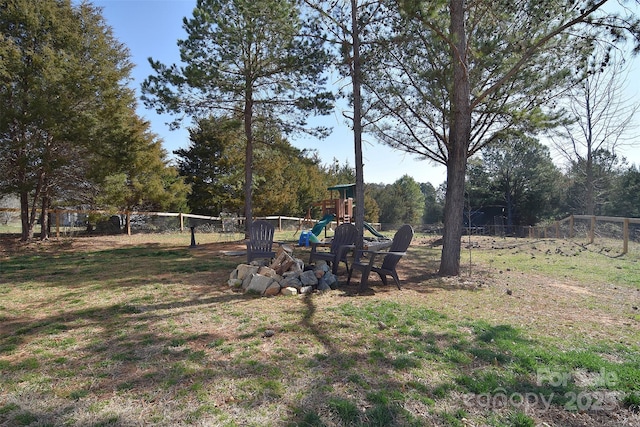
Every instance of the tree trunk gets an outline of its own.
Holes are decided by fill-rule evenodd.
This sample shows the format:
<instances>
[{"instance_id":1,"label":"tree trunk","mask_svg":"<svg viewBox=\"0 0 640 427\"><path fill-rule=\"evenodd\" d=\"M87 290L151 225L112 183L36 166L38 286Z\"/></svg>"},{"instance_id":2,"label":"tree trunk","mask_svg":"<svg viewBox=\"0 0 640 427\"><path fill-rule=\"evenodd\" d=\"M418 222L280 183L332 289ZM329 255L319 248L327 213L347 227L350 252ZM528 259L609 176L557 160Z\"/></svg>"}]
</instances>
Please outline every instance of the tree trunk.
<instances>
[{"instance_id":1,"label":"tree trunk","mask_svg":"<svg viewBox=\"0 0 640 427\"><path fill-rule=\"evenodd\" d=\"M244 127L246 140L245 177L244 189L245 203L245 239L249 238L249 230L252 220L252 179L253 157L253 142L252 119L252 112L253 102L251 90L248 90L245 98L244 117Z\"/></svg>"},{"instance_id":2,"label":"tree trunk","mask_svg":"<svg viewBox=\"0 0 640 427\"><path fill-rule=\"evenodd\" d=\"M460 247L463 228L464 202L464 191L466 164L466 149L463 153L459 153L455 156L451 151L449 154L449 160L447 164L447 185L444 212L444 223L443 246L439 274L443 276L455 276L459 275L460 267Z\"/></svg>"},{"instance_id":3,"label":"tree trunk","mask_svg":"<svg viewBox=\"0 0 640 427\"><path fill-rule=\"evenodd\" d=\"M361 86L360 37L358 26L357 13L357 0L351 0L352 36L352 43L353 51L351 75L353 92L354 113L353 122L355 161L356 182L355 197L356 210L355 215L355 225L357 230L356 249L363 249L364 219L364 181L362 143L362 109Z\"/></svg>"},{"instance_id":4,"label":"tree trunk","mask_svg":"<svg viewBox=\"0 0 640 427\"><path fill-rule=\"evenodd\" d=\"M590 143L589 145L585 167L585 214L591 216L595 215L595 182L593 162L593 155Z\"/></svg>"},{"instance_id":5,"label":"tree trunk","mask_svg":"<svg viewBox=\"0 0 640 427\"><path fill-rule=\"evenodd\" d=\"M33 229L30 225L29 210L29 194L25 191L21 191L20 196L21 222L21 241L26 241L30 240L33 236Z\"/></svg>"},{"instance_id":6,"label":"tree trunk","mask_svg":"<svg viewBox=\"0 0 640 427\"><path fill-rule=\"evenodd\" d=\"M445 200L443 246L439 274L443 276L458 276L460 271L460 248L463 226L464 204L464 194L468 147L470 138L471 124L470 85L466 52L466 45L464 0L451 0L450 7L452 48L451 52L453 64L453 90L451 102L452 112L447 164L447 186Z\"/></svg>"}]
</instances>

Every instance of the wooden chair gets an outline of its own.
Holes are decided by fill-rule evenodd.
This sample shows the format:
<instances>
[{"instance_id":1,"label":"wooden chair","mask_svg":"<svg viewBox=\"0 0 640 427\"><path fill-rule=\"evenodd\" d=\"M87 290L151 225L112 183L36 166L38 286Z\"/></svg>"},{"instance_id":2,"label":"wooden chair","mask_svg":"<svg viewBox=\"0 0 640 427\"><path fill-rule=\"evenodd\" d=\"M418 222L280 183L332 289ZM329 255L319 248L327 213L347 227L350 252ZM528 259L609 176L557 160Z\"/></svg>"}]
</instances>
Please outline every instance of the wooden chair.
<instances>
[{"instance_id":1,"label":"wooden chair","mask_svg":"<svg viewBox=\"0 0 640 427\"><path fill-rule=\"evenodd\" d=\"M352 249L355 248L355 243L358 235L356 227L352 224L348 223L343 223L336 228L329 251L319 251L317 250L321 243L311 243L312 248L310 254L309 263L317 259L324 260L331 264L333 275L337 274L338 266L339 262L344 262L346 266L347 270L349 270L347 256Z\"/></svg>"},{"instance_id":2,"label":"wooden chair","mask_svg":"<svg viewBox=\"0 0 640 427\"><path fill-rule=\"evenodd\" d=\"M393 238L392 243L388 251L371 251L367 250L357 251L348 276L347 284L349 286L354 268L362 272L360 288L366 288L368 281L368 276L372 271L378 274L385 285L387 285L387 276L391 276L394 280L397 287L401 289L396 267L400 260L406 253L414 234L412 227L406 224L398 229ZM382 259L381 264L376 264L376 260ZM369 256L363 259L363 255Z\"/></svg>"},{"instance_id":3,"label":"wooden chair","mask_svg":"<svg viewBox=\"0 0 640 427\"><path fill-rule=\"evenodd\" d=\"M275 253L272 249L275 229L271 223L263 220L257 220L250 224L249 239L246 243L247 247L247 262L250 263L255 259L271 259L275 257Z\"/></svg>"}]
</instances>

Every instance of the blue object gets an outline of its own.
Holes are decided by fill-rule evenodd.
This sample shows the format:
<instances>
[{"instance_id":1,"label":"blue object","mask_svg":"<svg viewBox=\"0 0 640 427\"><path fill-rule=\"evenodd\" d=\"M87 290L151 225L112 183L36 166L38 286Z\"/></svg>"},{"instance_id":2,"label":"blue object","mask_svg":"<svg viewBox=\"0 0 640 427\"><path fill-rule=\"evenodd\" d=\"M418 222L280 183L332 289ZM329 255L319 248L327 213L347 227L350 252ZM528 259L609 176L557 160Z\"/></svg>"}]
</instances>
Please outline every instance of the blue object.
<instances>
[{"instance_id":1,"label":"blue object","mask_svg":"<svg viewBox=\"0 0 640 427\"><path fill-rule=\"evenodd\" d=\"M308 247L309 245L309 240L311 233L310 231L302 231L300 235L299 241L298 244L299 246L303 246L303 245Z\"/></svg>"}]
</instances>

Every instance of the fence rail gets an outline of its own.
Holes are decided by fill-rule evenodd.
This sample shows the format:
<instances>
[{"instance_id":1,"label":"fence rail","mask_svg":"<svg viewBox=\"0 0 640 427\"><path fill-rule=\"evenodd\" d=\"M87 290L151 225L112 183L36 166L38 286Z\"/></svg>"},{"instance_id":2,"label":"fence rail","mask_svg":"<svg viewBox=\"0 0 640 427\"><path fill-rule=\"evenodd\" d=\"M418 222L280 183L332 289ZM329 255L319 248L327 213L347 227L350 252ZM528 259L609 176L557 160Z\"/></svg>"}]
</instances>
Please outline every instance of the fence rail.
<instances>
[{"instance_id":1,"label":"fence rail","mask_svg":"<svg viewBox=\"0 0 640 427\"><path fill-rule=\"evenodd\" d=\"M88 225L90 214L100 219L100 223L108 223L110 218L117 215L118 219L111 229L116 229L129 235L132 235L132 227L137 231L153 231L176 230L183 232L187 228L197 228L201 231L210 231L231 232L244 231L246 224L246 218L232 215L210 216L194 214L167 212L139 211L117 211L66 209L51 209L50 214L52 231L58 237L68 229L80 229ZM258 217L254 219L262 219L274 222L278 230L282 232L285 228L301 230L306 227L310 228L320 220L306 218L280 215ZM20 209L14 208L0 208L0 212L19 217ZM379 228L380 224L372 224ZM331 225L335 225L334 221Z\"/></svg>"},{"instance_id":2,"label":"fence rail","mask_svg":"<svg viewBox=\"0 0 640 427\"><path fill-rule=\"evenodd\" d=\"M53 209L51 221L52 233L58 237L62 234L80 233L88 226L90 214L107 221L111 216L119 216L119 220L113 226L114 232L132 234L132 226L135 232L183 231L187 228L197 228L199 232L245 232L246 218L230 215L211 216L182 213L139 211L115 211L64 209ZM570 239L584 237L591 245L598 239L607 239L622 240L621 253L626 254L629 250L629 242L640 242L640 218L629 218L606 216L571 215L566 218L543 225L529 226L488 225L480 227L465 227L465 233L481 235L506 235L518 237L541 238L561 238ZM255 218L272 221L279 231L288 230L299 230L312 227L319 220L281 215L274 215ZM426 234L442 235L442 227L434 225L419 225L415 228ZM0 208L0 213L4 213L5 221L8 216L19 217L20 209L14 208ZM379 230L393 229L398 224L383 224L377 223L373 226ZM110 232L98 229L97 232Z\"/></svg>"},{"instance_id":3,"label":"fence rail","mask_svg":"<svg viewBox=\"0 0 640 427\"><path fill-rule=\"evenodd\" d=\"M629 241L640 241L640 226L636 227L630 225L640 225L640 218L629 218L605 216L577 215L570 215L570 216L546 226L540 226L530 227L529 233L529 237L534 238L546 237L567 238L571 239L583 234L585 234L589 243L593 244L597 237L604 236L622 241L622 254L628 253L629 249Z\"/></svg>"}]
</instances>

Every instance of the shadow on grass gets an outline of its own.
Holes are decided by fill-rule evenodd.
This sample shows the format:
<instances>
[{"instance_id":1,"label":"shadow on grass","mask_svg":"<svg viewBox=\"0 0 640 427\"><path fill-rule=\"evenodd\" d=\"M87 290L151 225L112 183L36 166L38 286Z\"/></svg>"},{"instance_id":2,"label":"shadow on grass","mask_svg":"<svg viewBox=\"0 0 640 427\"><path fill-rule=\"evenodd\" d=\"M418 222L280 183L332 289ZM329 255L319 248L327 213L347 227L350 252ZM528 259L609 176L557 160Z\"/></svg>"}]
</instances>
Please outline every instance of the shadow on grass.
<instances>
[{"instance_id":1,"label":"shadow on grass","mask_svg":"<svg viewBox=\"0 0 640 427\"><path fill-rule=\"evenodd\" d=\"M143 246L138 246L89 252L72 253L39 253L16 256L2 262L0 266L0 282L19 286L24 283L35 282L44 283L50 286L58 286L66 288L85 287L99 289L102 285L95 285L101 283L108 288L116 286L137 286L151 283L168 278L178 281L193 273L217 272L221 270L231 271L238 263L236 259L229 258L200 256L193 251L186 248L167 248L155 243Z\"/></svg>"},{"instance_id":2,"label":"shadow on grass","mask_svg":"<svg viewBox=\"0 0 640 427\"><path fill-rule=\"evenodd\" d=\"M601 367L615 369L601 358L579 353L567 354L525 337L525 332L510 325L495 325L478 320L465 323L453 322L442 312L380 298L343 298L325 307L319 305L327 295L308 295L287 299L290 309L267 315L268 307L282 300L219 292L221 287L188 285L173 280L179 275L200 277L200 270L183 274L182 265L217 266L219 282L237 262L201 253L196 256L180 249L153 247L147 251L137 248L90 252L89 263L72 275L44 280L51 287L59 287L63 295L42 300L57 310L35 316L2 314L0 334L0 368L5 386L0 395L0 424L137 425L142 418L160 425L263 425L318 426L331 425L376 426L462 425L467 412L489 410L477 396L514 395L563 396L577 389L574 382L553 381L554 386L535 380L540 367L563 373L576 369L597 370ZM154 295L155 288L138 296L131 289L143 275L160 276L169 270L171 283L162 287L163 295ZM86 290L87 297L113 287L110 297L121 297L121 303L100 302L95 308L74 308L71 300ZM402 272L406 286L425 286L425 293L440 285L408 284L414 278L422 277L425 258L417 257L415 267ZM92 274L101 261L111 267L112 282L95 285L85 282L102 278ZM639 371L627 367L630 373L619 376L633 386ZM267 324L277 324L279 329L271 339L264 334ZM374 287L377 294L402 292L393 287ZM27 267L26 274L34 274L47 263ZM85 258L69 256L64 263L83 263ZM112 402L123 402L120 412L111 408ZM31 286L26 278L11 286ZM128 269L120 258L137 265ZM554 400L561 407L566 401Z\"/></svg>"}]
</instances>

